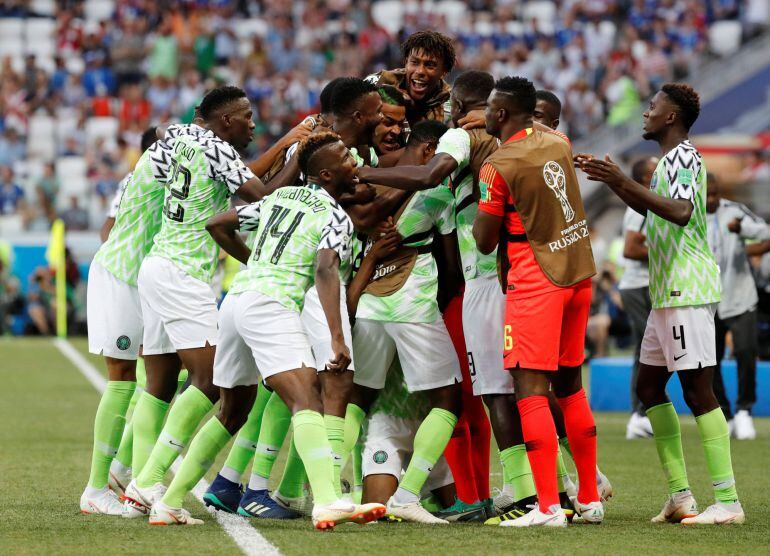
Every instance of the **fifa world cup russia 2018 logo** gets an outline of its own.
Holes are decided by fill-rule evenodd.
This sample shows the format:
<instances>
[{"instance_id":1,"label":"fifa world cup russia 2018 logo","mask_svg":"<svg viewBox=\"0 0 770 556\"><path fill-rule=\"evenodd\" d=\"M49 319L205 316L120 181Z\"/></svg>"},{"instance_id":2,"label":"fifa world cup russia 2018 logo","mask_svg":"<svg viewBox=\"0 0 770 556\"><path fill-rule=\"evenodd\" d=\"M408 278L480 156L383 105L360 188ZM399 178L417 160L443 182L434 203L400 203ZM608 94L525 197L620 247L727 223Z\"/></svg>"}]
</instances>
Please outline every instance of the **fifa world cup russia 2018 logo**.
<instances>
[{"instance_id":1,"label":"fifa world cup russia 2018 logo","mask_svg":"<svg viewBox=\"0 0 770 556\"><path fill-rule=\"evenodd\" d=\"M562 167L556 161L548 161L543 167L543 176L546 184L554 193L561 206L565 219L567 223L571 222L575 217L575 212L571 206L568 199L566 189L566 176Z\"/></svg>"}]
</instances>

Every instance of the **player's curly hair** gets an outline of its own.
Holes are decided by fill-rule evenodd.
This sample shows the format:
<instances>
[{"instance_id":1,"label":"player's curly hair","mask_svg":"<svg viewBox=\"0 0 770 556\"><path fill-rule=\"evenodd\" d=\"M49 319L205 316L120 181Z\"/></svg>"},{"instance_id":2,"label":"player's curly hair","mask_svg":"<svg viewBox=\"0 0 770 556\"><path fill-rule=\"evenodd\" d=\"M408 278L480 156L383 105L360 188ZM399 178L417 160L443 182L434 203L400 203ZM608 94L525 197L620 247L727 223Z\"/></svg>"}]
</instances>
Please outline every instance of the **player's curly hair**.
<instances>
[{"instance_id":1,"label":"player's curly hair","mask_svg":"<svg viewBox=\"0 0 770 556\"><path fill-rule=\"evenodd\" d=\"M448 73L452 70L456 62L456 53L451 39L444 35L435 31L429 30L423 30L414 33L407 38L401 46L402 55L404 62L409 57L411 53L420 50L442 61L444 71Z\"/></svg>"},{"instance_id":2,"label":"player's curly hair","mask_svg":"<svg viewBox=\"0 0 770 556\"><path fill-rule=\"evenodd\" d=\"M233 101L243 98L247 98L245 91L238 87L230 85L223 85L210 90L204 97L198 107L198 111L201 117L205 120L211 119L215 111Z\"/></svg>"},{"instance_id":3,"label":"player's curly hair","mask_svg":"<svg viewBox=\"0 0 770 556\"><path fill-rule=\"evenodd\" d=\"M312 134L302 141L297 149L298 163L301 170L306 176L314 175L319 170L311 162L315 154L324 147L340 141L340 137L336 133L329 131L324 131Z\"/></svg>"},{"instance_id":4,"label":"player's curly hair","mask_svg":"<svg viewBox=\"0 0 770 556\"><path fill-rule=\"evenodd\" d=\"M453 90L465 98L479 99L485 101L495 86L495 82L493 76L489 73L477 70L467 70L460 74L455 80L453 84Z\"/></svg>"},{"instance_id":5,"label":"player's curly hair","mask_svg":"<svg viewBox=\"0 0 770 556\"><path fill-rule=\"evenodd\" d=\"M381 85L377 87L377 91L381 98L384 104L396 106L406 106L406 101L403 94L395 87L391 85Z\"/></svg>"},{"instance_id":6,"label":"player's curly hair","mask_svg":"<svg viewBox=\"0 0 770 556\"><path fill-rule=\"evenodd\" d=\"M508 76L500 79L496 82L494 88L498 91L506 94L520 111L525 113L532 114L535 109L537 99L536 90L532 82L524 77L512 76Z\"/></svg>"},{"instance_id":7,"label":"player's curly hair","mask_svg":"<svg viewBox=\"0 0 770 556\"><path fill-rule=\"evenodd\" d=\"M335 115L342 115L350 111L360 98L367 94L378 91L375 85L362 79L354 77L344 77L339 79L332 89L330 100L330 104L331 112Z\"/></svg>"},{"instance_id":8,"label":"player's curly hair","mask_svg":"<svg viewBox=\"0 0 770 556\"><path fill-rule=\"evenodd\" d=\"M679 114L683 124L688 131L697 119L700 112L700 98L698 93L690 86L683 83L666 83L661 87L661 91L665 93L669 98L679 109Z\"/></svg>"}]
</instances>

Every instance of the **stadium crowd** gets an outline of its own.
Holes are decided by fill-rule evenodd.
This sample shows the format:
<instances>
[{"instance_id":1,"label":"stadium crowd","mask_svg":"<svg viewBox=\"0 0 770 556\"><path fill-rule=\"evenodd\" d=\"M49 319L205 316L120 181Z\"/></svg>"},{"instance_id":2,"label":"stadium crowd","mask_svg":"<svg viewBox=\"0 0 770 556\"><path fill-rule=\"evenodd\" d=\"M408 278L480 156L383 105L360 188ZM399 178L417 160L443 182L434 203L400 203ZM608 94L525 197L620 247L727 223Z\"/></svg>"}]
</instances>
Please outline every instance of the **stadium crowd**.
<instances>
[{"instance_id":1,"label":"stadium crowd","mask_svg":"<svg viewBox=\"0 0 770 556\"><path fill-rule=\"evenodd\" d=\"M140 133L151 121L178 120L188 123L204 91L223 81L244 87L255 109L256 137L251 153L264 151L285 131L317 107L319 91L329 79L343 74L362 76L400 63L397 45L416 29L431 28L454 37L459 61L447 81L466 68L482 69L496 76L521 75L556 93L563 102L561 129L575 141L600 126L620 124L638 115L640 105L661 83L687 75L696 60L710 51L709 28L715 21L741 21L741 35L749 37L766 22L760 2L674 0L598 1L491 1L416 3L351 1L255 2L157 2L138 0L91 2L56 2L54 10L39 12L36 2L0 2L0 17L8 30L25 18L54 17L48 51L29 45L13 50L13 32L5 39L12 50L0 55L0 214L20 214L23 229L44 230L57 212L64 212L69 229L95 227L120 179L137 162ZM60 186L57 174L73 176L72 163L57 171L51 164L62 158L82 160L73 175L82 175L88 186ZM108 122L103 130L95 132L96 122ZM33 37L45 45L48 37Z\"/></svg>"}]
</instances>

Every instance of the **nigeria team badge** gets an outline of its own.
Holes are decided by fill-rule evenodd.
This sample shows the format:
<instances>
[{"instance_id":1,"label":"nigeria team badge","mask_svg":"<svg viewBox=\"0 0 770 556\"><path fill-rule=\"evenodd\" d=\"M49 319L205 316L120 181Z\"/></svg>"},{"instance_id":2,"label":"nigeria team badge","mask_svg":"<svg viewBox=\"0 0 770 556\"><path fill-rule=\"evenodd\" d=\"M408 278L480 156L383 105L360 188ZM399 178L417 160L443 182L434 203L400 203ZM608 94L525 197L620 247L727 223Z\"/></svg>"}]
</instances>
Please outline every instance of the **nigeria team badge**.
<instances>
[{"instance_id":1,"label":"nigeria team badge","mask_svg":"<svg viewBox=\"0 0 770 556\"><path fill-rule=\"evenodd\" d=\"M378 464L382 464L386 462L388 458L388 454L384 451L380 450L373 454L373 461Z\"/></svg>"},{"instance_id":2,"label":"nigeria team badge","mask_svg":"<svg viewBox=\"0 0 770 556\"><path fill-rule=\"evenodd\" d=\"M127 350L130 346L131 342L129 337L125 335L121 335L116 341L116 345L119 350L123 351Z\"/></svg>"}]
</instances>

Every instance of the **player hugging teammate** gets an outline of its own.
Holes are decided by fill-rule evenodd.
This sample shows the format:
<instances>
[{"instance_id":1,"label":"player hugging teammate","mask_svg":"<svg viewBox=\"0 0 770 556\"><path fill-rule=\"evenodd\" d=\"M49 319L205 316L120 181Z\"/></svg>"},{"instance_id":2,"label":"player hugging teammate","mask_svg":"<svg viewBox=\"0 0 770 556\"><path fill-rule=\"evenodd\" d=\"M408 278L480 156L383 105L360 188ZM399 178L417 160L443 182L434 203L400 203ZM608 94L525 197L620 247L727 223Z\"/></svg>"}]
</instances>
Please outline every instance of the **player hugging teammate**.
<instances>
[{"instance_id":1,"label":"player hugging teammate","mask_svg":"<svg viewBox=\"0 0 770 556\"><path fill-rule=\"evenodd\" d=\"M735 490L727 426L711 386L715 363L714 308L720 297L719 275L705 238L706 169L686 134L700 111L697 94L686 85L664 84L645 114L645 137L659 142L663 153L649 189L622 174L612 160L572 154L569 140L557 130L560 100L520 76L498 79L475 69L458 75L451 87L444 79L456 63L452 41L436 32L420 31L402 44L405 67L359 79L345 76L331 81L321 94L321 112L303 121L256 161L245 163L238 152L249 143L254 127L249 99L238 87L220 86L205 95L193 124L151 131L145 152L122 187L112 226L92 265L88 305L90 350L106 358L110 380L96 415L91 476L79 504L84 513L148 518L153 525L194 525L203 523L182 507L186 496L233 438L232 450L204 498L206 505L253 519L292 519L308 515L318 530L382 519L444 525L452 521L476 521L504 527L565 526L576 515L586 523L601 524L612 487L597 466L597 430L581 379L594 263L574 162L593 180L604 182L629 205L647 217L652 308L642 344L637 386L669 485L669 500L654 520L699 524L742 523L745 518ZM671 372L677 372L700 433L718 502L699 514L686 477L678 420L664 389ZM219 308L211 285L220 248L243 264ZM500 449L504 490L493 499L489 490L490 429ZM290 428L293 432L283 476L275 492L268 489L273 466ZM141 351L146 361L147 381L139 395L134 368ZM573 457L579 480L576 487L564 467L562 449ZM354 488L344 488L340 470L351 460ZM184 460L167 488L164 479L172 463L183 452ZM190 378L172 407L182 366ZM231 194L248 203L230 209ZM132 395L138 402L126 426ZM250 479L241 480L253 458Z\"/></svg>"}]
</instances>

